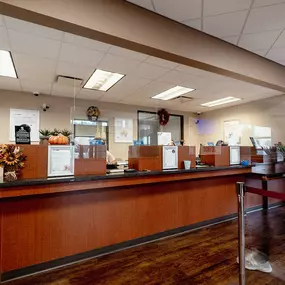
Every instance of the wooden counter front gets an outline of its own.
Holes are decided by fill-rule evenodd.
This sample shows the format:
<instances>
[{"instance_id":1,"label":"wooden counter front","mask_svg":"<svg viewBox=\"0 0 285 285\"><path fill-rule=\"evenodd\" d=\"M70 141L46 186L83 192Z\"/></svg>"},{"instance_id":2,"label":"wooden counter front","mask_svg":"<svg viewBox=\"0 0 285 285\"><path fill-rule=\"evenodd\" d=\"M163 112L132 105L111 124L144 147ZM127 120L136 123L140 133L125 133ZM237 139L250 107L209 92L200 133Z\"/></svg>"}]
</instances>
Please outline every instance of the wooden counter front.
<instances>
[{"instance_id":1,"label":"wooden counter front","mask_svg":"<svg viewBox=\"0 0 285 285\"><path fill-rule=\"evenodd\" d=\"M105 179L92 181L49 184L45 185L4 188L0 188L1 197L0 202L1 208L1 273L4 279L31 271L31 266L51 262L79 254L137 239L204 222L230 215L237 212L236 193L236 181L245 181L245 174L251 172L250 168L229 169L171 174L151 175L113 179Z\"/></svg>"}]
</instances>

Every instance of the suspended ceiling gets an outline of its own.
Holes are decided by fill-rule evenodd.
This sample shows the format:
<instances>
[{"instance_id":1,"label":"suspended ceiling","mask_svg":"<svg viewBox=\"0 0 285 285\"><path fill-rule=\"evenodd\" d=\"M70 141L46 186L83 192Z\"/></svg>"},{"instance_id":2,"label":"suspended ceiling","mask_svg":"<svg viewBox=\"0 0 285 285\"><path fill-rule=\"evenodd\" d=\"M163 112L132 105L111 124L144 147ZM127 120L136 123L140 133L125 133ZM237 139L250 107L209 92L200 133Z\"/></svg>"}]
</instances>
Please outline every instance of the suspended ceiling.
<instances>
[{"instance_id":1,"label":"suspended ceiling","mask_svg":"<svg viewBox=\"0 0 285 285\"><path fill-rule=\"evenodd\" d=\"M147 9L188 26L224 40L276 62L285 65L285 0L174 0L126 0Z\"/></svg>"},{"instance_id":2,"label":"suspended ceiling","mask_svg":"<svg viewBox=\"0 0 285 285\"><path fill-rule=\"evenodd\" d=\"M263 99L281 94L280 92L211 73L160 59L114 46L26 22L5 16L0 15L0 49L11 51L19 79L0 77L0 89L13 90L27 92L38 92L52 96L57 96L125 104L159 108L163 107L179 111L202 112ZM123 79L107 92L91 90L85 90L80 87L70 86L57 83L56 78L60 75L82 78L84 83L89 78L93 71L98 68L109 71L121 73L126 75ZM177 85L193 88L197 90L185 95L191 96L193 100L185 100L163 101L151 99L151 97ZM200 104L230 96L242 98L242 101L212 108L202 107Z\"/></svg>"}]
</instances>

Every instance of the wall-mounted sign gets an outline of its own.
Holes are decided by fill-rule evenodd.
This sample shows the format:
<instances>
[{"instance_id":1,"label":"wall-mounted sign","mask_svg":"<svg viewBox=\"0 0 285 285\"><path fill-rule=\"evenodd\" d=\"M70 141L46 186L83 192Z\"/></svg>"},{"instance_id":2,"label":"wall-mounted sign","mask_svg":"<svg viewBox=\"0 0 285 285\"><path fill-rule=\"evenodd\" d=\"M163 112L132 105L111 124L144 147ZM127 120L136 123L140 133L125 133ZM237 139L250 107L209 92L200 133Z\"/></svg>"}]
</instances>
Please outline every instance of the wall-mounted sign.
<instances>
[{"instance_id":1,"label":"wall-mounted sign","mask_svg":"<svg viewBox=\"0 0 285 285\"><path fill-rule=\"evenodd\" d=\"M171 133L169 132L159 132L157 133L158 137L158 145L168 145L170 144L172 139L171 137Z\"/></svg>"},{"instance_id":2,"label":"wall-mounted sign","mask_svg":"<svg viewBox=\"0 0 285 285\"><path fill-rule=\"evenodd\" d=\"M134 142L133 141L133 119L127 119L119 118L115 118L115 142L128 143Z\"/></svg>"},{"instance_id":3,"label":"wall-mounted sign","mask_svg":"<svg viewBox=\"0 0 285 285\"><path fill-rule=\"evenodd\" d=\"M19 126L15 126L15 143L18 144L30 144L31 142L31 138L30 133L31 135L31 130L30 126L24 124L24 125Z\"/></svg>"},{"instance_id":4,"label":"wall-mounted sign","mask_svg":"<svg viewBox=\"0 0 285 285\"><path fill-rule=\"evenodd\" d=\"M28 125L31 129L30 135L32 143L33 142L38 142L39 140L39 111L37 110L14 109L10 109L10 138L9 136L10 141L15 141L15 126Z\"/></svg>"}]
</instances>

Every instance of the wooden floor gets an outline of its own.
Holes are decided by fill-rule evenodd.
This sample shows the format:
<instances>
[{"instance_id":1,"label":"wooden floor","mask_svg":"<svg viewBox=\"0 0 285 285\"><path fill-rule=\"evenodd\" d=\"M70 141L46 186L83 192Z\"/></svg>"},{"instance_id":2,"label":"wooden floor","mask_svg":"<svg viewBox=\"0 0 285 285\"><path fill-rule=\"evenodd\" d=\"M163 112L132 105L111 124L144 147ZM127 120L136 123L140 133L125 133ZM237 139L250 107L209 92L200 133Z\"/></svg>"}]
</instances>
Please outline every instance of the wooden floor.
<instances>
[{"instance_id":1,"label":"wooden floor","mask_svg":"<svg viewBox=\"0 0 285 285\"><path fill-rule=\"evenodd\" d=\"M237 245L237 221L232 221L180 236L126 250L57 270L52 271L16 281L7 282L11 285L102 285L139 284L146 285L169 284L189 285L204 284L210 285L215 284L227 285L238 284L238 267L236 263ZM285 208L278 208L269 211L268 215L258 212L247 215L247 247L254 247L264 251L268 251L273 269L271 274L247 271L247 285L274 285L285 284Z\"/></svg>"}]
</instances>

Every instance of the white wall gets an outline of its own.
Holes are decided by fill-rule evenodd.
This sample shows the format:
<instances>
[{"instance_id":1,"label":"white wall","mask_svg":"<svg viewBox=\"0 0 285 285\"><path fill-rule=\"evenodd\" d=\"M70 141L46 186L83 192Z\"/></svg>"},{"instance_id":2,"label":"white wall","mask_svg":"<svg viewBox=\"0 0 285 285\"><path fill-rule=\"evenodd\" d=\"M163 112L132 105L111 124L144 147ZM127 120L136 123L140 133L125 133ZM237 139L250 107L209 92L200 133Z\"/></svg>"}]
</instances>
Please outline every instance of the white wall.
<instances>
[{"instance_id":1,"label":"white wall","mask_svg":"<svg viewBox=\"0 0 285 285\"><path fill-rule=\"evenodd\" d=\"M196 138L196 142L205 144L208 142L215 142L220 139L224 139L224 121L235 120L239 120L241 125L243 126L241 141L241 145L251 145L249 138L253 133L253 126L271 127L272 131L272 143L275 143L279 141L285 143L285 95L280 96L263 100L222 109L204 113L199 117L200 123L194 126L194 131Z\"/></svg>"},{"instance_id":2,"label":"white wall","mask_svg":"<svg viewBox=\"0 0 285 285\"><path fill-rule=\"evenodd\" d=\"M127 159L128 153L128 148L129 144L123 143L114 143L114 117L127 118L132 118L134 121L134 140L137 136L137 110L156 111L156 109L132 106L121 104L116 104L99 102L84 100L76 100L76 107L74 111L74 103L73 99L60 97L42 95L36 97L29 93L25 93L21 92L0 90L0 120L1 124L0 139L0 143L9 143L9 126L10 108L23 109L40 110L43 103L50 105L50 109L46 112L40 111L40 128L46 128L50 129L57 128L61 129L66 128L71 129L71 125L70 122L72 118L82 119L86 119L85 112L89 106L94 105L100 109L101 113L100 119L109 121L109 148L116 158L120 158ZM192 140L190 140L190 125L193 120L190 114L187 114L175 111L169 111L174 114L184 115L184 137L188 145L191 144Z\"/></svg>"}]
</instances>

